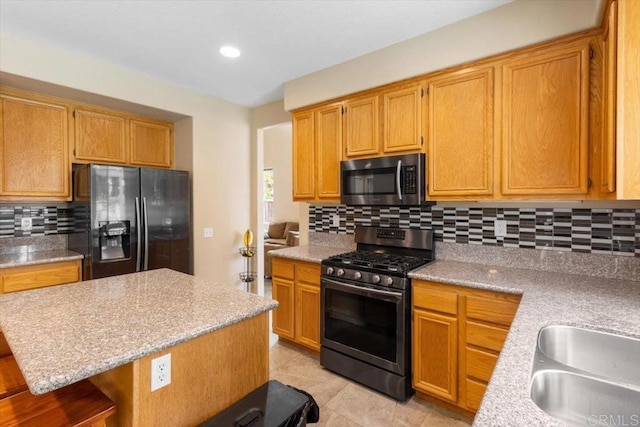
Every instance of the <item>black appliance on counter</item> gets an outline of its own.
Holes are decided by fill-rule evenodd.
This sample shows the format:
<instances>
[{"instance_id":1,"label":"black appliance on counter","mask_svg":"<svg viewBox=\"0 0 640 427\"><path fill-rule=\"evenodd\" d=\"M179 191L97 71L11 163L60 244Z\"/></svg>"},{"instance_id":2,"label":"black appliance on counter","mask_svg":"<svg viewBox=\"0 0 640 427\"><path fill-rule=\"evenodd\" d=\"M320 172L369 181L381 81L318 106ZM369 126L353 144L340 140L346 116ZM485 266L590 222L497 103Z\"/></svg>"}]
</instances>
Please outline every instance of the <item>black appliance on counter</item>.
<instances>
[{"instance_id":1,"label":"black appliance on counter","mask_svg":"<svg viewBox=\"0 0 640 427\"><path fill-rule=\"evenodd\" d=\"M83 254L83 279L93 279L166 267L192 275L191 211L189 171L92 164L73 164L73 199L74 233L69 236L69 249Z\"/></svg>"},{"instance_id":2,"label":"black appliance on counter","mask_svg":"<svg viewBox=\"0 0 640 427\"><path fill-rule=\"evenodd\" d=\"M401 401L408 399L413 393L411 381L411 280L408 276L409 272L434 260L435 254L432 231L368 227L357 227L354 235L358 250L326 258L321 264L321 341L320 364L326 368L361 383Z\"/></svg>"}]
</instances>

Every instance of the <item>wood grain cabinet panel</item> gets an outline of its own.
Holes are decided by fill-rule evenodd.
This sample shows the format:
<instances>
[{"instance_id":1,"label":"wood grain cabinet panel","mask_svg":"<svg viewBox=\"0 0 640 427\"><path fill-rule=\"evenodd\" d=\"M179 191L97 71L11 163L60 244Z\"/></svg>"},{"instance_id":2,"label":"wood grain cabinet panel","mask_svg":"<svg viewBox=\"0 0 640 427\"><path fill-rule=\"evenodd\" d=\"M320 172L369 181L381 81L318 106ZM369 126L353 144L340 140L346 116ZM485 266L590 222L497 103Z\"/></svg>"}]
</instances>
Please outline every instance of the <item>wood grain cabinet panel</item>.
<instances>
[{"instance_id":1,"label":"wood grain cabinet panel","mask_svg":"<svg viewBox=\"0 0 640 427\"><path fill-rule=\"evenodd\" d=\"M272 278L272 290L273 298L279 302L279 306L273 311L273 332L285 338L294 339L295 335L294 322L294 311L295 307L294 302L294 282L274 276Z\"/></svg>"},{"instance_id":2,"label":"wood grain cabinet panel","mask_svg":"<svg viewBox=\"0 0 640 427\"><path fill-rule=\"evenodd\" d=\"M442 315L424 310L414 309L413 314L413 386L417 390L431 394L451 402L457 402L457 321L455 317Z\"/></svg>"},{"instance_id":3,"label":"wood grain cabinet panel","mask_svg":"<svg viewBox=\"0 0 640 427\"><path fill-rule=\"evenodd\" d=\"M272 268L273 298L279 302L279 307L274 310L273 321L273 331L282 338L289 340L315 351L320 351L320 265L301 261L295 261L279 258L274 258Z\"/></svg>"},{"instance_id":4,"label":"wood grain cabinet panel","mask_svg":"<svg viewBox=\"0 0 640 427\"><path fill-rule=\"evenodd\" d=\"M428 82L429 92L428 184L428 194L433 197L478 196L489 196L493 194L494 102L494 75L493 66L479 70L465 70Z\"/></svg>"},{"instance_id":5,"label":"wood grain cabinet panel","mask_svg":"<svg viewBox=\"0 0 640 427\"><path fill-rule=\"evenodd\" d=\"M466 370L467 376L475 378L483 381L488 382L491 376L497 361L497 355L489 352L467 347L465 350Z\"/></svg>"},{"instance_id":6,"label":"wood grain cabinet panel","mask_svg":"<svg viewBox=\"0 0 640 427\"><path fill-rule=\"evenodd\" d=\"M375 94L365 97L347 100L345 102L344 134L345 142L345 157L351 157L374 156L380 154L379 95Z\"/></svg>"},{"instance_id":7,"label":"wood grain cabinet panel","mask_svg":"<svg viewBox=\"0 0 640 427\"><path fill-rule=\"evenodd\" d=\"M382 93L382 100L383 108L382 112L383 122L383 152L390 153L408 151L420 151L422 143L422 99L424 91L423 86L421 83L405 87Z\"/></svg>"},{"instance_id":8,"label":"wood grain cabinet panel","mask_svg":"<svg viewBox=\"0 0 640 427\"><path fill-rule=\"evenodd\" d=\"M296 341L301 344L317 351L320 351L320 287L302 282L296 284Z\"/></svg>"},{"instance_id":9,"label":"wood grain cabinet panel","mask_svg":"<svg viewBox=\"0 0 640 427\"><path fill-rule=\"evenodd\" d=\"M465 394L465 404L467 408L475 412L479 409L481 403L486 390L487 385L485 383L472 380L473 379L466 379L465 384L466 393Z\"/></svg>"},{"instance_id":10,"label":"wood grain cabinet panel","mask_svg":"<svg viewBox=\"0 0 640 427\"><path fill-rule=\"evenodd\" d=\"M549 49L542 54L526 56L502 65L503 81L502 178L502 193L509 196L522 195L582 195L587 193L588 185L589 62L590 44L586 41L574 46Z\"/></svg>"},{"instance_id":11,"label":"wood grain cabinet panel","mask_svg":"<svg viewBox=\"0 0 640 427\"><path fill-rule=\"evenodd\" d=\"M0 200L28 199L33 200L68 200L70 196L69 176L70 172L68 145L68 108L65 104L4 95L0 95Z\"/></svg>"},{"instance_id":12,"label":"wood grain cabinet panel","mask_svg":"<svg viewBox=\"0 0 640 427\"><path fill-rule=\"evenodd\" d=\"M0 293L8 293L50 286L77 282L82 280L80 261L68 261L64 262L59 262L9 268L0 270Z\"/></svg>"},{"instance_id":13,"label":"wood grain cabinet panel","mask_svg":"<svg viewBox=\"0 0 640 427\"><path fill-rule=\"evenodd\" d=\"M605 27L603 35L604 53L604 100L604 132L600 156L601 160L600 171L600 191L604 193L611 193L616 191L616 111L617 63L617 1L612 1L605 17Z\"/></svg>"},{"instance_id":14,"label":"wood grain cabinet panel","mask_svg":"<svg viewBox=\"0 0 640 427\"><path fill-rule=\"evenodd\" d=\"M171 125L141 121L132 119L129 124L130 134L130 161L132 165L162 167L168 168L172 167L173 161L173 150L172 129Z\"/></svg>"},{"instance_id":15,"label":"wood grain cabinet panel","mask_svg":"<svg viewBox=\"0 0 640 427\"><path fill-rule=\"evenodd\" d=\"M321 108L315 113L316 123L316 136L315 140L316 158L315 164L316 174L316 198L322 200L339 200L340 196L340 162L342 158L342 104L333 104L326 107Z\"/></svg>"},{"instance_id":16,"label":"wood grain cabinet panel","mask_svg":"<svg viewBox=\"0 0 640 427\"><path fill-rule=\"evenodd\" d=\"M74 110L75 130L75 158L79 160L113 163L127 163L126 121L124 117L99 112L80 109Z\"/></svg>"},{"instance_id":17,"label":"wood grain cabinet panel","mask_svg":"<svg viewBox=\"0 0 640 427\"><path fill-rule=\"evenodd\" d=\"M308 200L312 200L315 196L315 154L314 131L314 111L307 111L294 114L292 118L293 144L293 201Z\"/></svg>"}]
</instances>

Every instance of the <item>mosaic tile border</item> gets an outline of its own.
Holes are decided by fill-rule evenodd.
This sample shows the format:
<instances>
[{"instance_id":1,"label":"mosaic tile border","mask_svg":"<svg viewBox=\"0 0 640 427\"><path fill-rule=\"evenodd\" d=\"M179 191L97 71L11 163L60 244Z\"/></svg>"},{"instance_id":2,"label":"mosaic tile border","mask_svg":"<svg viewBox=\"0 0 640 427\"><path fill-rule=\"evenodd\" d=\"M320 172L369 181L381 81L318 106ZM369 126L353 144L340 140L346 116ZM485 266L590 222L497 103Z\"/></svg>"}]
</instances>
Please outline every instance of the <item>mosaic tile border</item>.
<instances>
[{"instance_id":1,"label":"mosaic tile border","mask_svg":"<svg viewBox=\"0 0 640 427\"><path fill-rule=\"evenodd\" d=\"M479 208L430 206L420 207L398 207L309 205L309 231L353 235L356 225L422 229L433 229L435 241L492 246L523 248L548 249L585 253L608 254L640 257L640 209L618 209L604 208L582 209L558 208ZM498 238L494 234L494 220L505 220L507 225L507 236ZM339 227L332 226L333 217L336 213L339 217Z\"/></svg>"},{"instance_id":2,"label":"mosaic tile border","mask_svg":"<svg viewBox=\"0 0 640 427\"><path fill-rule=\"evenodd\" d=\"M74 226L73 210L65 206L37 206L0 206L0 238L16 237L39 236L61 234L68 234L73 232ZM27 217L32 218L32 229L24 232L21 228L21 219Z\"/></svg>"}]
</instances>

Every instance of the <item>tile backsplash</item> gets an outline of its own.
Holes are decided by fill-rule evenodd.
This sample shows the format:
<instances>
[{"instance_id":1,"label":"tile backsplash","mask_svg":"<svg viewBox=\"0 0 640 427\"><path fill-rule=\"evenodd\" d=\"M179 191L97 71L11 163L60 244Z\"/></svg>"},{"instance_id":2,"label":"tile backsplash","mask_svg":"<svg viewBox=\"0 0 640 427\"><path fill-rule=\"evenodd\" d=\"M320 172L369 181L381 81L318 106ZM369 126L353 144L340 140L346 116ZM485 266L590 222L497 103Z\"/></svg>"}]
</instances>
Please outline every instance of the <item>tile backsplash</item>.
<instances>
[{"instance_id":1,"label":"tile backsplash","mask_svg":"<svg viewBox=\"0 0 640 427\"><path fill-rule=\"evenodd\" d=\"M608 254L640 257L640 209L597 208L589 209L561 208L493 208L425 206L421 207L396 207L328 205L309 205L309 231L353 235L356 225L424 229L433 229L435 241L492 246L545 249L587 253ZM494 220L506 220L508 234L504 237L494 237ZM333 226L333 216L339 215L339 226Z\"/></svg>"},{"instance_id":2,"label":"tile backsplash","mask_svg":"<svg viewBox=\"0 0 640 427\"><path fill-rule=\"evenodd\" d=\"M40 205L20 206L2 205L0 208L0 238L15 237L40 236L59 234L67 234L73 231L73 210L65 205L51 206ZM32 228L29 232L21 230L21 219L27 217L32 218Z\"/></svg>"}]
</instances>

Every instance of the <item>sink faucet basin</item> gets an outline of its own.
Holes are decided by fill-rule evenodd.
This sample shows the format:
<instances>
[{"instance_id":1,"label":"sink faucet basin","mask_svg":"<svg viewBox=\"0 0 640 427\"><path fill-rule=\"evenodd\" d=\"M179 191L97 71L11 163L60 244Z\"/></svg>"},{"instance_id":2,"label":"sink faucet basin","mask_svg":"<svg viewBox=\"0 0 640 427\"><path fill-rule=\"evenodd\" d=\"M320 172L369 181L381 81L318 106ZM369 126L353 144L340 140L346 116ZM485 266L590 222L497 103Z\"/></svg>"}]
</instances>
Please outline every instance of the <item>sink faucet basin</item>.
<instances>
[{"instance_id":1,"label":"sink faucet basin","mask_svg":"<svg viewBox=\"0 0 640 427\"><path fill-rule=\"evenodd\" d=\"M553 325L541 329L538 339L538 350L550 359L573 368L595 375L640 386L640 339L576 327L559 325Z\"/></svg>"},{"instance_id":2,"label":"sink faucet basin","mask_svg":"<svg viewBox=\"0 0 640 427\"><path fill-rule=\"evenodd\" d=\"M531 384L531 398L536 405L553 417L571 426L630 425L640 422L640 391L599 380L594 378L563 371L549 370L543 370L534 374Z\"/></svg>"}]
</instances>

